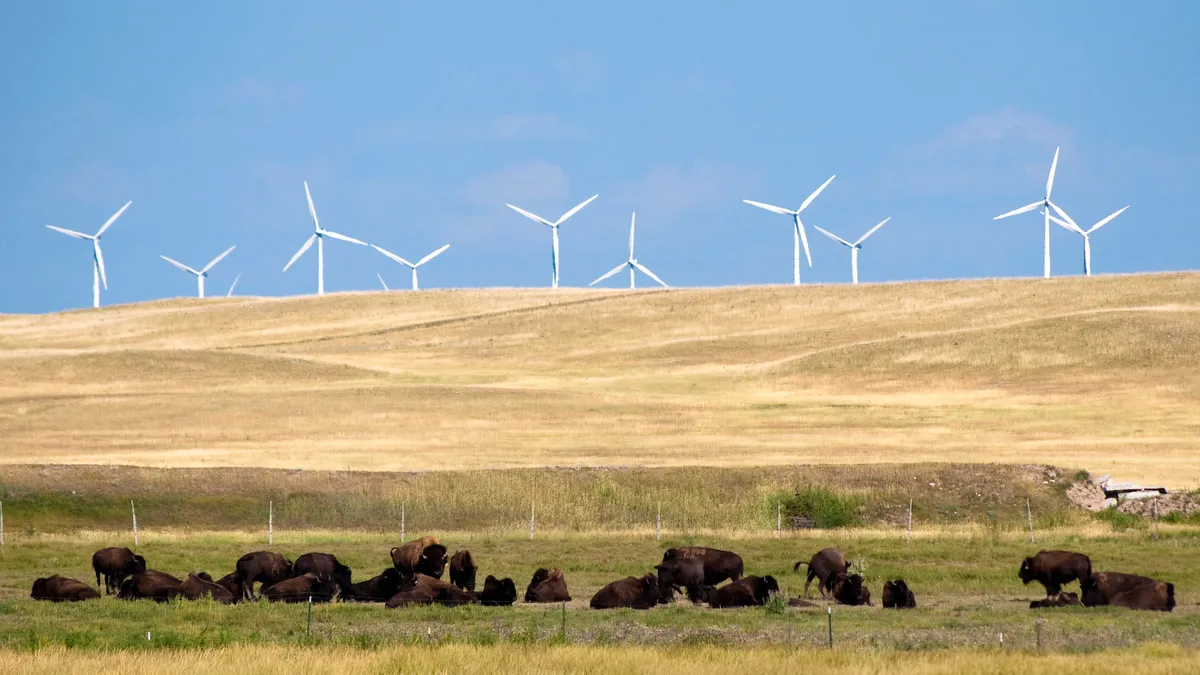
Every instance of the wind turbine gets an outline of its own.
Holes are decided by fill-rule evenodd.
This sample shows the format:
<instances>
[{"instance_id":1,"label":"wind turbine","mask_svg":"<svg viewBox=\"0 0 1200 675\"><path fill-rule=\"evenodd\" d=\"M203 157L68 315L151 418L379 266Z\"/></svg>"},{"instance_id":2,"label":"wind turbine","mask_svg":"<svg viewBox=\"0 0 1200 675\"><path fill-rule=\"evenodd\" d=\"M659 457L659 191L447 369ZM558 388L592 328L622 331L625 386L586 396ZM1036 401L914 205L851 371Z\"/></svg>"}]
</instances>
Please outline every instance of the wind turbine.
<instances>
[{"instance_id":1,"label":"wind turbine","mask_svg":"<svg viewBox=\"0 0 1200 675\"><path fill-rule=\"evenodd\" d=\"M1069 216L1059 207L1051 201L1051 195L1060 148L1057 147L1047 180L1044 199L1019 208L996 217L992 220L998 220L1031 211L1040 207L1044 208L1044 278L1049 278L1051 273L1050 240L1050 216L1049 212L1051 208L1065 220L1070 221Z\"/></svg>"},{"instance_id":2,"label":"wind turbine","mask_svg":"<svg viewBox=\"0 0 1200 675\"><path fill-rule=\"evenodd\" d=\"M558 220L551 222L536 215L511 204L505 204L510 208L532 220L549 226L552 231L552 288L558 288L559 282L559 241L558 228L568 219L599 196L594 194L592 197L579 204L562 215Z\"/></svg>"},{"instance_id":3,"label":"wind turbine","mask_svg":"<svg viewBox=\"0 0 1200 675\"><path fill-rule=\"evenodd\" d=\"M862 247L862 243L875 232L890 220L890 216L879 223L856 241L851 243L841 238L818 226L813 226L820 232L831 239L848 247L851 249L852 274L853 284L858 284L858 252Z\"/></svg>"},{"instance_id":4,"label":"wind turbine","mask_svg":"<svg viewBox=\"0 0 1200 675\"><path fill-rule=\"evenodd\" d=\"M422 265L439 255L450 247L449 243L427 255L414 264L378 246L372 244L371 246L386 256L397 262L405 265L411 268L412 272L412 290L419 290L418 285L418 268ZM386 284L384 284L385 290L388 290ZM381 284L383 281L381 275L380 277Z\"/></svg>"},{"instance_id":5,"label":"wind turbine","mask_svg":"<svg viewBox=\"0 0 1200 675\"><path fill-rule=\"evenodd\" d=\"M107 291L106 275L100 243L100 239L103 234L123 213L133 202L129 201L105 222L95 235L90 235L50 225L45 226L50 229L67 235L77 239L91 240L93 250L93 307L100 308L100 290L101 282Z\"/></svg>"},{"instance_id":6,"label":"wind turbine","mask_svg":"<svg viewBox=\"0 0 1200 675\"><path fill-rule=\"evenodd\" d=\"M1085 231L1076 223L1072 219L1068 218L1064 221L1052 215L1048 216L1052 221L1067 229L1082 235L1084 239L1084 272L1086 276L1091 276L1091 255L1090 238L1091 234L1114 219L1130 207L1126 206L1111 214L1094 225L1089 229Z\"/></svg>"},{"instance_id":7,"label":"wind turbine","mask_svg":"<svg viewBox=\"0 0 1200 675\"><path fill-rule=\"evenodd\" d=\"M666 283L656 276L654 273L637 261L634 255L634 236L636 213L634 212L631 217L631 223L629 245L629 256L628 260L595 280L589 286L593 285L616 274L626 268L629 268L630 289L635 289L635 269L645 274L657 282L664 287L668 287Z\"/></svg>"},{"instance_id":8,"label":"wind turbine","mask_svg":"<svg viewBox=\"0 0 1200 675\"><path fill-rule=\"evenodd\" d=\"M304 184L309 211L314 223L315 231L283 269L285 273L312 245L316 240L318 257L318 295L324 295L324 283L323 272L324 266L323 241L326 236L356 244L366 246L365 242L325 229L320 226L307 182L305 180Z\"/></svg>"},{"instance_id":9,"label":"wind turbine","mask_svg":"<svg viewBox=\"0 0 1200 675\"><path fill-rule=\"evenodd\" d=\"M802 204L797 210L792 210L750 200L742 200L746 203L775 213L792 216L794 226L794 285L800 285L800 248L802 243L810 268L812 267L811 255L803 223L800 218L800 213L806 209L811 203L834 179L837 175L834 175L813 192Z\"/></svg>"},{"instance_id":10,"label":"wind turbine","mask_svg":"<svg viewBox=\"0 0 1200 675\"><path fill-rule=\"evenodd\" d=\"M173 259L166 256L160 255L161 258L178 268L197 277L198 285L198 298L204 298L204 281L207 276L209 271L221 260L234 250L237 246L232 246L209 262L205 267L198 271ZM231 286L229 293L232 293L233 287ZM236 286L236 278L234 283Z\"/></svg>"},{"instance_id":11,"label":"wind turbine","mask_svg":"<svg viewBox=\"0 0 1200 675\"><path fill-rule=\"evenodd\" d=\"M382 277L380 273L377 273L377 277L379 280L382 286L385 291L390 291L386 283Z\"/></svg>"},{"instance_id":12,"label":"wind turbine","mask_svg":"<svg viewBox=\"0 0 1200 675\"><path fill-rule=\"evenodd\" d=\"M240 279L241 273L238 273L233 282L229 288L226 295L227 298L232 297L233 291L237 284Z\"/></svg>"}]
</instances>

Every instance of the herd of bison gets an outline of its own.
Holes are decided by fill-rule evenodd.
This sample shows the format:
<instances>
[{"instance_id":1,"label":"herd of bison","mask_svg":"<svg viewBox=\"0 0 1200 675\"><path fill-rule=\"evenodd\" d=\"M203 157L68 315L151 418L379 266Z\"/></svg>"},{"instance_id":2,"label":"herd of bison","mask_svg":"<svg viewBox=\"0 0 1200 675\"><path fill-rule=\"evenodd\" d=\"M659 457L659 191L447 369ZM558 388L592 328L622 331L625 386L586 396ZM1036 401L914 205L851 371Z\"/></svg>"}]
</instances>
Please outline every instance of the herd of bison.
<instances>
[{"instance_id":1,"label":"herd of bison","mask_svg":"<svg viewBox=\"0 0 1200 675\"><path fill-rule=\"evenodd\" d=\"M190 572L185 579L147 568L145 558L119 546L96 551L92 559L97 585L103 583L105 592L123 599L152 599L163 603L174 598L193 600L209 597L226 605L255 598L255 583L259 584L259 596L273 602L383 602L388 608L436 604L451 606L476 603L489 606L510 606L517 600L517 589L512 579L487 576L480 591L476 591L476 565L470 551L460 550L449 558L449 582L441 580L447 566L447 548L431 536L391 549L392 566L369 580L353 583L350 569L329 553L306 553L292 562L276 552L258 551L241 556L231 573L215 580L204 572ZM781 590L774 576L744 576L742 559L737 553L704 547L669 548L653 573L612 581L593 596L589 605L596 609L624 607L644 609L672 602L676 593L685 593L690 602L716 608L760 606ZM1045 586L1047 597L1030 603L1031 608L1112 605L1144 610L1171 611L1175 605L1173 584L1142 576L1112 572L1093 572L1091 561L1085 554L1065 551L1043 551L1024 559L1017 576L1026 584L1036 581ZM807 599L814 579L822 596L847 605L871 605L871 597L861 575L850 573L851 564L840 550L826 547L806 562L795 563L794 570L808 566L803 598L790 598L791 606L813 606ZM56 575L34 581L31 597L38 600L79 601L101 597L97 590L80 581ZM542 568L535 572L524 594L525 603L554 603L571 601L562 571ZM884 608L915 608L915 596L903 580L887 580L881 593ZM1061 592L1063 584L1078 580L1081 594Z\"/></svg>"}]
</instances>

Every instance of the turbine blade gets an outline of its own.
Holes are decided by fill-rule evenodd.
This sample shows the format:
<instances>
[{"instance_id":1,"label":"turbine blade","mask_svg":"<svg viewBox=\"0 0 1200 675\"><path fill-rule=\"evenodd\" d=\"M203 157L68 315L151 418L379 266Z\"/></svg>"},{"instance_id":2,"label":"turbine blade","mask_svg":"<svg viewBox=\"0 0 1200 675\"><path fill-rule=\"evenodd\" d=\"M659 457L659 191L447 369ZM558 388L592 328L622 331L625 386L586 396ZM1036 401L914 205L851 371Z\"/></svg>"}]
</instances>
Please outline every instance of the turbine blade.
<instances>
[{"instance_id":1,"label":"turbine blade","mask_svg":"<svg viewBox=\"0 0 1200 675\"><path fill-rule=\"evenodd\" d=\"M591 286L596 284L620 272L630 265L629 261L619 265L595 280L588 285Z\"/></svg>"},{"instance_id":2,"label":"turbine blade","mask_svg":"<svg viewBox=\"0 0 1200 675\"><path fill-rule=\"evenodd\" d=\"M560 225L583 208L588 204L598 197L598 193L573 208L561 216L554 224L556 225Z\"/></svg>"},{"instance_id":3,"label":"turbine blade","mask_svg":"<svg viewBox=\"0 0 1200 675\"><path fill-rule=\"evenodd\" d=\"M327 230L322 231L322 236L328 236L332 238L360 245L366 246L367 243L351 237Z\"/></svg>"},{"instance_id":4,"label":"turbine blade","mask_svg":"<svg viewBox=\"0 0 1200 675\"><path fill-rule=\"evenodd\" d=\"M1058 213L1061 218L1070 223L1076 228L1081 230L1080 226L1063 210L1054 203L1047 200L1047 202L1054 211Z\"/></svg>"},{"instance_id":5,"label":"turbine blade","mask_svg":"<svg viewBox=\"0 0 1200 675\"><path fill-rule=\"evenodd\" d=\"M521 214L534 221L553 227L555 224L543 218L511 204L506 204L509 208Z\"/></svg>"},{"instance_id":6,"label":"turbine blade","mask_svg":"<svg viewBox=\"0 0 1200 675\"><path fill-rule=\"evenodd\" d=\"M1105 218L1090 228L1087 232L1089 235L1105 225L1114 219L1130 207L1128 205Z\"/></svg>"},{"instance_id":7,"label":"turbine blade","mask_svg":"<svg viewBox=\"0 0 1200 675\"><path fill-rule=\"evenodd\" d=\"M805 210L811 203L834 179L837 175L833 175L811 194L796 211L797 214Z\"/></svg>"},{"instance_id":8,"label":"turbine blade","mask_svg":"<svg viewBox=\"0 0 1200 675\"><path fill-rule=\"evenodd\" d=\"M304 181L304 185L308 207L311 216L314 222L316 232L321 230L316 212L307 181Z\"/></svg>"},{"instance_id":9,"label":"turbine blade","mask_svg":"<svg viewBox=\"0 0 1200 675\"><path fill-rule=\"evenodd\" d=\"M841 238L818 226L814 226L814 228L829 238L848 247L853 248L856 246Z\"/></svg>"},{"instance_id":10,"label":"turbine blade","mask_svg":"<svg viewBox=\"0 0 1200 675\"><path fill-rule=\"evenodd\" d=\"M993 220L997 220L1024 213L1031 211L1044 205L1044 200L1043 200L1019 208L1001 215L993 218Z\"/></svg>"},{"instance_id":11,"label":"turbine blade","mask_svg":"<svg viewBox=\"0 0 1200 675\"><path fill-rule=\"evenodd\" d=\"M411 268L416 267L412 263L403 258L396 255L376 245L371 244L371 246L386 256L397 262L407 266Z\"/></svg>"},{"instance_id":12,"label":"turbine blade","mask_svg":"<svg viewBox=\"0 0 1200 675\"><path fill-rule=\"evenodd\" d=\"M1051 195L1059 154L1060 148L1056 147L1056 150L1046 185L1046 200L1049 200Z\"/></svg>"},{"instance_id":13,"label":"turbine blade","mask_svg":"<svg viewBox=\"0 0 1200 675\"><path fill-rule=\"evenodd\" d=\"M1083 235L1085 233L1076 225L1061 219L1050 213L1049 219L1053 222L1070 231ZM1038 212L1043 215L1047 215L1045 211Z\"/></svg>"},{"instance_id":14,"label":"turbine blade","mask_svg":"<svg viewBox=\"0 0 1200 675\"><path fill-rule=\"evenodd\" d=\"M772 205L745 199L742 202L782 215L796 215L795 211Z\"/></svg>"},{"instance_id":15,"label":"turbine blade","mask_svg":"<svg viewBox=\"0 0 1200 675\"><path fill-rule=\"evenodd\" d=\"M283 269L284 272L304 254L313 244L318 237L315 233L309 237L299 250L287 264Z\"/></svg>"},{"instance_id":16,"label":"turbine blade","mask_svg":"<svg viewBox=\"0 0 1200 675\"><path fill-rule=\"evenodd\" d=\"M87 235L82 233L51 225L46 225L47 228L65 234L74 238L85 240L91 240L95 238L91 235Z\"/></svg>"},{"instance_id":17,"label":"turbine blade","mask_svg":"<svg viewBox=\"0 0 1200 675\"><path fill-rule=\"evenodd\" d=\"M875 232L879 229L890 220L890 216L879 223L857 240L854 244L855 248L861 244Z\"/></svg>"},{"instance_id":18,"label":"turbine blade","mask_svg":"<svg viewBox=\"0 0 1200 675\"><path fill-rule=\"evenodd\" d=\"M227 290L226 298L231 297L235 287L240 279L241 273L239 273L235 278L228 291Z\"/></svg>"},{"instance_id":19,"label":"turbine blade","mask_svg":"<svg viewBox=\"0 0 1200 675\"><path fill-rule=\"evenodd\" d=\"M160 255L160 259L161 258L178 268L182 270L193 274L199 276L201 273L192 268L166 256Z\"/></svg>"},{"instance_id":20,"label":"turbine blade","mask_svg":"<svg viewBox=\"0 0 1200 675\"><path fill-rule=\"evenodd\" d=\"M210 270L221 260L234 250L237 246L231 246L231 247L208 263L201 271L201 273L206 273Z\"/></svg>"},{"instance_id":21,"label":"turbine blade","mask_svg":"<svg viewBox=\"0 0 1200 675\"><path fill-rule=\"evenodd\" d=\"M629 259L634 260L634 239L636 215L634 211L631 217L631 224L629 240Z\"/></svg>"},{"instance_id":22,"label":"turbine blade","mask_svg":"<svg viewBox=\"0 0 1200 675\"><path fill-rule=\"evenodd\" d=\"M795 217L796 220L795 225L800 235L801 242L810 268L812 267L812 261L810 249L806 234L805 228L797 213Z\"/></svg>"},{"instance_id":23,"label":"turbine blade","mask_svg":"<svg viewBox=\"0 0 1200 675\"><path fill-rule=\"evenodd\" d=\"M98 239L93 239L94 254L96 262L104 288L107 290L106 272L102 253Z\"/></svg>"},{"instance_id":24,"label":"turbine blade","mask_svg":"<svg viewBox=\"0 0 1200 675\"><path fill-rule=\"evenodd\" d=\"M132 203L132 201L129 201L122 207L115 214L109 218L94 236L98 238L115 222Z\"/></svg>"},{"instance_id":25,"label":"turbine blade","mask_svg":"<svg viewBox=\"0 0 1200 675\"><path fill-rule=\"evenodd\" d=\"M664 282L645 266L637 262L630 262L634 267L651 278L664 287L668 287L668 285Z\"/></svg>"},{"instance_id":26,"label":"turbine blade","mask_svg":"<svg viewBox=\"0 0 1200 675\"><path fill-rule=\"evenodd\" d=\"M414 267L422 265L439 255L451 246L448 244L429 254L417 262Z\"/></svg>"},{"instance_id":27,"label":"turbine blade","mask_svg":"<svg viewBox=\"0 0 1200 675\"><path fill-rule=\"evenodd\" d=\"M390 290L387 285L385 281L383 279L380 273L377 273L377 277L381 283L382 286L385 291L389 291Z\"/></svg>"}]
</instances>

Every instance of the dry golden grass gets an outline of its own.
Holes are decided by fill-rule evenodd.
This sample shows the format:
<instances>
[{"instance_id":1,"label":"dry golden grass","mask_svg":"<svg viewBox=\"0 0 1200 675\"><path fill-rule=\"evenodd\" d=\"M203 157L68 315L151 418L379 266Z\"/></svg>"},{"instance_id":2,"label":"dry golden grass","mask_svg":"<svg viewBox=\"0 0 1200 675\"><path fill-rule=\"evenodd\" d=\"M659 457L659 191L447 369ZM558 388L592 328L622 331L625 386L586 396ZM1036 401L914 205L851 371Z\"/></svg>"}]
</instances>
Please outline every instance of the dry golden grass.
<instances>
[{"instance_id":1,"label":"dry golden grass","mask_svg":"<svg viewBox=\"0 0 1200 675\"><path fill-rule=\"evenodd\" d=\"M492 290L338 295L321 298L180 300L42 316L0 316L0 462L403 470L593 465L731 466L815 463L997 462L1055 464L1172 486L1200 485L1200 274L1170 274L1083 279L1001 280L844 286L770 287L658 291Z\"/></svg>"},{"instance_id":2,"label":"dry golden grass","mask_svg":"<svg viewBox=\"0 0 1200 675\"><path fill-rule=\"evenodd\" d=\"M1000 675L1036 675L1040 673L1094 675L1124 675L1132 670L1149 675L1197 672L1200 668L1200 654L1175 647L1152 645L1135 649L1082 654L1043 655L1014 651L968 651L877 653L735 647L623 648L527 645L445 645L397 647L374 650L322 647L318 648L253 646L212 649L125 651L93 653L54 648L30 652L0 652L0 672L15 675L28 673L80 675L122 673L122 675L216 673L258 674L333 673L340 675L368 675L403 672L438 673L558 673L562 672L617 673L728 673L732 672L761 673L832 672L868 675L956 675L967 672L985 672Z\"/></svg>"}]
</instances>

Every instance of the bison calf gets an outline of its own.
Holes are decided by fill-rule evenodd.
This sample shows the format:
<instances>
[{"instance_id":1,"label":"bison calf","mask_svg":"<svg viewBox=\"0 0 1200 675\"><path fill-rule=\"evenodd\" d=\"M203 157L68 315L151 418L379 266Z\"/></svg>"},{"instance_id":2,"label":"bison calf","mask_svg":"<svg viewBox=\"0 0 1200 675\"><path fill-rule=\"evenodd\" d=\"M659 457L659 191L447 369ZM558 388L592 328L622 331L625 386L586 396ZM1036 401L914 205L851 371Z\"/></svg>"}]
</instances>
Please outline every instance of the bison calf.
<instances>
[{"instance_id":1,"label":"bison calf","mask_svg":"<svg viewBox=\"0 0 1200 675\"><path fill-rule=\"evenodd\" d=\"M900 609L916 607L915 595L907 586L906 582L900 579L893 581L886 581L883 587L882 596L882 606L885 608L898 608Z\"/></svg>"},{"instance_id":2,"label":"bison calf","mask_svg":"<svg viewBox=\"0 0 1200 675\"><path fill-rule=\"evenodd\" d=\"M686 589L688 598L694 605L705 600L705 576L704 565L699 559L691 558L677 558L657 565L660 594L660 602L665 604L672 601L674 592L681 589Z\"/></svg>"},{"instance_id":3,"label":"bison calf","mask_svg":"<svg viewBox=\"0 0 1200 675\"><path fill-rule=\"evenodd\" d=\"M39 578L33 583L30 597L35 600L44 600L54 602L69 602L84 601L101 597L99 592L82 582L71 578L54 575L47 578Z\"/></svg>"},{"instance_id":4,"label":"bison calf","mask_svg":"<svg viewBox=\"0 0 1200 675\"><path fill-rule=\"evenodd\" d=\"M647 574L642 577L630 577L612 582L604 587L593 596L590 602L591 609L607 609L623 607L629 607L642 610L649 609L658 604L660 596L659 591L659 579L653 574Z\"/></svg>"},{"instance_id":5,"label":"bison calf","mask_svg":"<svg viewBox=\"0 0 1200 675\"><path fill-rule=\"evenodd\" d=\"M1091 576L1091 562L1089 557L1081 553L1057 550L1044 550L1031 557L1025 558L1019 571L1019 577L1025 585L1037 580L1045 587L1048 597L1056 596L1061 590L1062 585L1077 580L1082 580Z\"/></svg>"},{"instance_id":6,"label":"bison calf","mask_svg":"<svg viewBox=\"0 0 1200 675\"><path fill-rule=\"evenodd\" d=\"M469 550L462 550L455 553L450 562L450 580L455 586L468 591L474 591L476 584L476 575L477 569Z\"/></svg>"}]
</instances>

